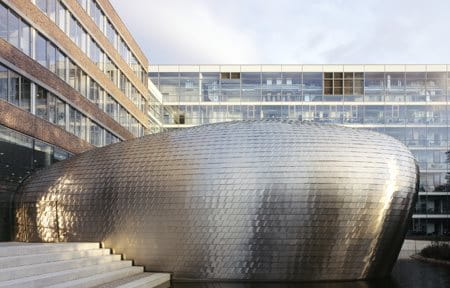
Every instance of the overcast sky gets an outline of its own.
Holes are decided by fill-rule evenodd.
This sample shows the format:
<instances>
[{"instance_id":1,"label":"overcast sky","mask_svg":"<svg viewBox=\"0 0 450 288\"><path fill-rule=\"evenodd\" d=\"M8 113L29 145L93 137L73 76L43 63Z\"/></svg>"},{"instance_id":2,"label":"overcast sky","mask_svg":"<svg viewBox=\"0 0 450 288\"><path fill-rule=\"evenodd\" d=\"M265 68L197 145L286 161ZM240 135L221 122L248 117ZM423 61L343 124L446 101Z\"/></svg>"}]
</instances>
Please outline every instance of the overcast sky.
<instances>
[{"instance_id":1,"label":"overcast sky","mask_svg":"<svg viewBox=\"0 0 450 288\"><path fill-rule=\"evenodd\" d=\"M194 0L110 0L152 64L229 64L325 63L450 63L450 4L450 0Z\"/></svg>"}]
</instances>

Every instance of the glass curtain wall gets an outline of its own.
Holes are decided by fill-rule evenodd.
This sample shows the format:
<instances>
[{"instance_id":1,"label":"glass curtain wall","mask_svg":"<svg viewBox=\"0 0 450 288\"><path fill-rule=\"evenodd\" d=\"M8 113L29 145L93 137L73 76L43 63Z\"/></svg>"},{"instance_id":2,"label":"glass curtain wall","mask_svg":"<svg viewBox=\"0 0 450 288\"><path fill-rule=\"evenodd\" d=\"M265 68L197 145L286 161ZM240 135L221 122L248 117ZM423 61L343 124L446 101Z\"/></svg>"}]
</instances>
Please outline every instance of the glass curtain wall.
<instances>
[{"instance_id":1,"label":"glass curtain wall","mask_svg":"<svg viewBox=\"0 0 450 288\"><path fill-rule=\"evenodd\" d=\"M446 215L450 214L450 187L447 183L446 175L448 168L446 152L450 149L448 136L450 129L448 124L449 110L447 105L449 76L446 72L291 72L210 72L192 73L163 72L149 74L150 78L163 94L162 120L164 127L170 129L217 122L237 120L266 119L286 119L338 124L359 128L369 129L390 135L406 144L418 159L421 172L420 195L410 233L420 235L437 235L450 234L450 224ZM429 214L435 214L431 220Z\"/></svg>"}]
</instances>

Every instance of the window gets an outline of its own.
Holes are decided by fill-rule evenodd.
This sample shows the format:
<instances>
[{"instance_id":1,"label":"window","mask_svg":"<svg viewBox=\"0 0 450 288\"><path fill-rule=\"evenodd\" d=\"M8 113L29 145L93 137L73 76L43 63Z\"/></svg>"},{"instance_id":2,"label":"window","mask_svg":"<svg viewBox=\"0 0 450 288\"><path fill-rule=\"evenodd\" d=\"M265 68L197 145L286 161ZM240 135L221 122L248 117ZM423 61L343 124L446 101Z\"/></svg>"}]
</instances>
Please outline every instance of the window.
<instances>
[{"instance_id":1,"label":"window","mask_svg":"<svg viewBox=\"0 0 450 288\"><path fill-rule=\"evenodd\" d=\"M117 102L113 99L111 95L107 95L105 102L106 108L105 106L106 112L111 118L117 120L117 106L118 106Z\"/></svg>"},{"instance_id":2,"label":"window","mask_svg":"<svg viewBox=\"0 0 450 288\"><path fill-rule=\"evenodd\" d=\"M281 97L282 101L302 101L301 77L301 73L295 72L283 72L282 75L282 95Z\"/></svg>"},{"instance_id":3,"label":"window","mask_svg":"<svg viewBox=\"0 0 450 288\"><path fill-rule=\"evenodd\" d=\"M58 48L56 51L56 61L57 61L56 65L57 69L56 68L56 73L61 79L66 80L66 56L61 52L60 52Z\"/></svg>"},{"instance_id":4,"label":"window","mask_svg":"<svg viewBox=\"0 0 450 288\"><path fill-rule=\"evenodd\" d=\"M93 39L91 39L90 44L90 58L103 72L101 57L102 52L100 49Z\"/></svg>"},{"instance_id":5,"label":"window","mask_svg":"<svg viewBox=\"0 0 450 288\"><path fill-rule=\"evenodd\" d=\"M87 97L88 94L87 89L87 85L88 77L86 73L82 70L80 68L80 93L85 97Z\"/></svg>"},{"instance_id":6,"label":"window","mask_svg":"<svg viewBox=\"0 0 450 288\"><path fill-rule=\"evenodd\" d=\"M87 33L84 29L80 29L81 37L80 42L81 40L80 45L80 47L84 53L87 53L87 43L88 37Z\"/></svg>"},{"instance_id":7,"label":"window","mask_svg":"<svg viewBox=\"0 0 450 288\"><path fill-rule=\"evenodd\" d=\"M21 84L20 107L25 110L28 111L30 111L31 99L31 82L30 80L23 77L21 77Z\"/></svg>"},{"instance_id":8,"label":"window","mask_svg":"<svg viewBox=\"0 0 450 288\"><path fill-rule=\"evenodd\" d=\"M89 13L91 17L99 28L100 28L101 31L104 31L103 22L103 14L95 0L91 0L90 5L90 13Z\"/></svg>"},{"instance_id":9,"label":"window","mask_svg":"<svg viewBox=\"0 0 450 288\"><path fill-rule=\"evenodd\" d=\"M323 90L323 82L322 77L323 77L322 73L314 72L307 72L303 73L303 93L304 101L308 102L313 101L320 101L322 100Z\"/></svg>"},{"instance_id":10,"label":"window","mask_svg":"<svg viewBox=\"0 0 450 288\"><path fill-rule=\"evenodd\" d=\"M84 10L87 10L87 0L77 0L80 5L81 5Z\"/></svg>"},{"instance_id":11,"label":"window","mask_svg":"<svg viewBox=\"0 0 450 288\"><path fill-rule=\"evenodd\" d=\"M426 82L426 73L422 72L423 73L413 72L409 72L407 73L406 74L406 101L426 101L427 97L426 96L426 88L425 84Z\"/></svg>"},{"instance_id":12,"label":"window","mask_svg":"<svg viewBox=\"0 0 450 288\"><path fill-rule=\"evenodd\" d=\"M114 65L109 57L106 57L106 63L105 67L106 69L105 71L111 81L116 85L117 85L117 78L118 70L116 66Z\"/></svg>"},{"instance_id":13,"label":"window","mask_svg":"<svg viewBox=\"0 0 450 288\"><path fill-rule=\"evenodd\" d=\"M90 143L95 146L100 147L98 146L102 146L103 142L102 132L103 129L97 125L97 124L92 121L90 121Z\"/></svg>"},{"instance_id":14,"label":"window","mask_svg":"<svg viewBox=\"0 0 450 288\"><path fill-rule=\"evenodd\" d=\"M57 1L57 24L62 31L66 32L66 17L67 11L65 7L61 2L62 1Z\"/></svg>"},{"instance_id":15,"label":"window","mask_svg":"<svg viewBox=\"0 0 450 288\"><path fill-rule=\"evenodd\" d=\"M65 129L66 118L65 111L65 103L61 100L57 98L56 99L56 105L55 109L56 115L55 124L57 124L60 128Z\"/></svg>"},{"instance_id":16,"label":"window","mask_svg":"<svg viewBox=\"0 0 450 288\"><path fill-rule=\"evenodd\" d=\"M0 38L7 40L8 33L7 28L7 16L8 12L7 8L0 3Z\"/></svg>"},{"instance_id":17,"label":"window","mask_svg":"<svg viewBox=\"0 0 450 288\"><path fill-rule=\"evenodd\" d=\"M77 116L77 124L79 124L79 130L78 128L79 135L83 140L87 140L87 121L88 121L87 117L80 113L78 113Z\"/></svg>"},{"instance_id":18,"label":"window","mask_svg":"<svg viewBox=\"0 0 450 288\"><path fill-rule=\"evenodd\" d=\"M10 70L9 77L9 86L8 84L9 90L9 102L17 106L19 106L20 94L20 79L19 75L11 71Z\"/></svg>"},{"instance_id":19,"label":"window","mask_svg":"<svg viewBox=\"0 0 450 288\"><path fill-rule=\"evenodd\" d=\"M69 83L75 90L80 91L80 70L79 68L73 61L69 60Z\"/></svg>"},{"instance_id":20,"label":"window","mask_svg":"<svg viewBox=\"0 0 450 288\"><path fill-rule=\"evenodd\" d=\"M141 97L141 105L140 110L145 113L147 109L146 110L147 104L147 103L146 99L142 96Z\"/></svg>"},{"instance_id":21,"label":"window","mask_svg":"<svg viewBox=\"0 0 450 288\"><path fill-rule=\"evenodd\" d=\"M261 73L257 72L243 72L242 75L242 101L248 101L252 102L257 101L261 101ZM228 81L223 81L221 86L227 90L226 92L228 95L227 99L232 99L239 100L237 93L236 92L233 98L229 90L230 86ZM236 88L239 88L239 83L235 83ZM265 82L263 86L267 87L267 82ZM228 75L222 75L226 77Z\"/></svg>"},{"instance_id":22,"label":"window","mask_svg":"<svg viewBox=\"0 0 450 288\"><path fill-rule=\"evenodd\" d=\"M19 18L15 13L10 10L8 10L8 41L14 46L19 48L19 22L20 24Z\"/></svg>"},{"instance_id":23,"label":"window","mask_svg":"<svg viewBox=\"0 0 450 288\"><path fill-rule=\"evenodd\" d=\"M76 114L77 112L73 107L69 106L69 130L67 130L73 134L75 134L76 128Z\"/></svg>"},{"instance_id":24,"label":"window","mask_svg":"<svg viewBox=\"0 0 450 288\"><path fill-rule=\"evenodd\" d=\"M110 43L116 48L117 48L117 33L114 28L112 24L108 21L106 27L106 35Z\"/></svg>"},{"instance_id":25,"label":"window","mask_svg":"<svg viewBox=\"0 0 450 288\"><path fill-rule=\"evenodd\" d=\"M105 135L105 145L109 145L113 143L114 143L113 138L114 137L110 132L106 132Z\"/></svg>"},{"instance_id":26,"label":"window","mask_svg":"<svg viewBox=\"0 0 450 288\"><path fill-rule=\"evenodd\" d=\"M45 38L39 33L37 33L35 43L35 60L40 64L44 66L46 66L47 62L47 58L46 60L47 54L47 42Z\"/></svg>"},{"instance_id":27,"label":"window","mask_svg":"<svg viewBox=\"0 0 450 288\"><path fill-rule=\"evenodd\" d=\"M95 102L95 103L99 109L103 110L104 108L103 106L104 102L103 98L104 96L104 91L99 85L98 88L98 97Z\"/></svg>"},{"instance_id":28,"label":"window","mask_svg":"<svg viewBox=\"0 0 450 288\"><path fill-rule=\"evenodd\" d=\"M56 97L50 93L48 91L47 94L47 107L48 117L48 121L54 124L56 124Z\"/></svg>"},{"instance_id":29,"label":"window","mask_svg":"<svg viewBox=\"0 0 450 288\"><path fill-rule=\"evenodd\" d=\"M75 18L72 16L70 19L70 28L69 35L72 40L73 41L79 46L78 28L78 24Z\"/></svg>"},{"instance_id":30,"label":"window","mask_svg":"<svg viewBox=\"0 0 450 288\"><path fill-rule=\"evenodd\" d=\"M36 93L35 107L36 111L36 116L37 116L46 120L48 120L47 105L47 91L43 88L39 86L37 86Z\"/></svg>"},{"instance_id":31,"label":"window","mask_svg":"<svg viewBox=\"0 0 450 288\"><path fill-rule=\"evenodd\" d=\"M78 137L84 140L86 140L86 117L83 115L78 111L72 107L70 107L69 110L69 131L74 134Z\"/></svg>"},{"instance_id":32,"label":"window","mask_svg":"<svg viewBox=\"0 0 450 288\"><path fill-rule=\"evenodd\" d=\"M325 99L323 100L328 101L340 101L342 100L343 90L343 73L341 72L328 72L324 73L324 89L323 91Z\"/></svg>"},{"instance_id":33,"label":"window","mask_svg":"<svg viewBox=\"0 0 450 288\"><path fill-rule=\"evenodd\" d=\"M52 21L56 22L56 0L48 0L47 5L47 15L49 16Z\"/></svg>"},{"instance_id":34,"label":"window","mask_svg":"<svg viewBox=\"0 0 450 288\"><path fill-rule=\"evenodd\" d=\"M35 2L38 8L45 13L47 12L47 0L35 0Z\"/></svg>"},{"instance_id":35,"label":"window","mask_svg":"<svg viewBox=\"0 0 450 288\"><path fill-rule=\"evenodd\" d=\"M8 97L8 69L5 67L1 65L0 66L0 99L7 101ZM1 8L1 4L0 6Z\"/></svg>"},{"instance_id":36,"label":"window","mask_svg":"<svg viewBox=\"0 0 450 288\"><path fill-rule=\"evenodd\" d=\"M20 48L25 54L30 55L30 45L31 41L30 32L30 26L25 22L21 21L20 24Z\"/></svg>"},{"instance_id":37,"label":"window","mask_svg":"<svg viewBox=\"0 0 450 288\"><path fill-rule=\"evenodd\" d=\"M36 140L34 142L34 155L33 160L34 158L34 164L35 168L40 168L45 167L50 165L51 163L52 146L49 145L43 142Z\"/></svg>"},{"instance_id":38,"label":"window","mask_svg":"<svg viewBox=\"0 0 450 288\"><path fill-rule=\"evenodd\" d=\"M446 83L447 77L446 73L442 72L428 72L427 74L426 89L426 101L443 102L447 101L446 100L446 91L447 87Z\"/></svg>"},{"instance_id":39,"label":"window","mask_svg":"<svg viewBox=\"0 0 450 288\"><path fill-rule=\"evenodd\" d=\"M99 86L95 81L91 79L90 83L89 96L88 98L93 102L96 103L96 102L99 97Z\"/></svg>"},{"instance_id":40,"label":"window","mask_svg":"<svg viewBox=\"0 0 450 288\"><path fill-rule=\"evenodd\" d=\"M46 43L48 43L47 50L48 69L54 73L56 73L56 49L54 45L49 42Z\"/></svg>"},{"instance_id":41,"label":"window","mask_svg":"<svg viewBox=\"0 0 450 288\"><path fill-rule=\"evenodd\" d=\"M127 64L128 62L129 64L128 57L128 48L125 42L121 39L120 38L119 45L119 52L121 56Z\"/></svg>"},{"instance_id":42,"label":"window","mask_svg":"<svg viewBox=\"0 0 450 288\"><path fill-rule=\"evenodd\" d=\"M385 81L386 85L385 92L386 96L385 97L385 101L390 102L404 102L405 100L405 73L403 72L392 72L390 73L386 73L385 77Z\"/></svg>"},{"instance_id":43,"label":"window","mask_svg":"<svg viewBox=\"0 0 450 288\"><path fill-rule=\"evenodd\" d=\"M96 104L98 108L103 109L103 89L93 80L91 80L90 83L89 99L94 103Z\"/></svg>"},{"instance_id":44,"label":"window","mask_svg":"<svg viewBox=\"0 0 450 288\"><path fill-rule=\"evenodd\" d=\"M126 88L127 80L124 74L122 73L120 73L120 88L122 92L126 95L127 95L126 92L127 89Z\"/></svg>"},{"instance_id":45,"label":"window","mask_svg":"<svg viewBox=\"0 0 450 288\"><path fill-rule=\"evenodd\" d=\"M121 106L119 106L119 122L122 126L127 127L128 127L128 114L125 109Z\"/></svg>"}]
</instances>

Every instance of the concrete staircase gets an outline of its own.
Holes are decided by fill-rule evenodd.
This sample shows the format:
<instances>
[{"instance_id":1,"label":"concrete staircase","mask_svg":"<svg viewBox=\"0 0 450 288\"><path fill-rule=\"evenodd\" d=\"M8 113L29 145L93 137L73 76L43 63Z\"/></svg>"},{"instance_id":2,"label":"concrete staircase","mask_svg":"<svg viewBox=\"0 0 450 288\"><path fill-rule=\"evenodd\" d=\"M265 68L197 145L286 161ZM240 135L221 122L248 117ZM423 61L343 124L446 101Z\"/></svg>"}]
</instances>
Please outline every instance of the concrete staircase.
<instances>
[{"instance_id":1,"label":"concrete staircase","mask_svg":"<svg viewBox=\"0 0 450 288\"><path fill-rule=\"evenodd\" d=\"M121 288L170 287L170 274L164 273L144 273L143 267L132 266L132 261L121 259L121 255L112 255L110 249L101 249L99 243L35 243L1 242L0 247L0 288L22 287L71 288L85 288L92 287L101 288L123 287Z\"/></svg>"}]
</instances>

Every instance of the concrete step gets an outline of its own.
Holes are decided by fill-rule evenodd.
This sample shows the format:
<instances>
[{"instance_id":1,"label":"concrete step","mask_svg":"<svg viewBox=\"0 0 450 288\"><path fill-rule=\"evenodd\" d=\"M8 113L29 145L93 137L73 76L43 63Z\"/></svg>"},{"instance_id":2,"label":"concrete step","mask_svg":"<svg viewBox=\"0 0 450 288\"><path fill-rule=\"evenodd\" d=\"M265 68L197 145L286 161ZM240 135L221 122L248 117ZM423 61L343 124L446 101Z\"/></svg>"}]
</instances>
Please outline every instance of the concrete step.
<instances>
[{"instance_id":1,"label":"concrete step","mask_svg":"<svg viewBox=\"0 0 450 288\"><path fill-rule=\"evenodd\" d=\"M46 287L57 284L80 279L104 273L108 271L115 272L118 270L131 267L132 263L131 261L116 261L97 265L92 265L81 268L71 269L28 277L0 282L0 287L5 288L31 287L35 288ZM137 269L140 268L142 272L142 267L133 267ZM113 281L119 278L116 278L109 281ZM106 282L102 282L101 284Z\"/></svg>"},{"instance_id":2,"label":"concrete step","mask_svg":"<svg viewBox=\"0 0 450 288\"><path fill-rule=\"evenodd\" d=\"M170 286L170 274L162 273L143 273L143 267L132 266L132 261L121 261L121 255L111 255L111 249L101 249L99 243L32 243L2 242L0 246L0 288L14 288L25 287L38 288L42 287L65 288L81 288L98 287L107 288L111 287L134 288L152 287L165 288Z\"/></svg>"},{"instance_id":3,"label":"concrete step","mask_svg":"<svg viewBox=\"0 0 450 288\"><path fill-rule=\"evenodd\" d=\"M110 249L94 249L75 251L68 251L37 254L26 255L20 256L0 257L0 269L4 269L14 267L37 264L46 263L65 260L76 259L87 257L94 257L106 255L110 255L111 252Z\"/></svg>"},{"instance_id":4,"label":"concrete step","mask_svg":"<svg viewBox=\"0 0 450 288\"><path fill-rule=\"evenodd\" d=\"M133 266L125 268L109 272L100 273L92 276L80 279L64 282L50 286L46 286L49 288L87 288L94 287L120 279L135 275L142 274L143 272L143 267Z\"/></svg>"},{"instance_id":5,"label":"concrete step","mask_svg":"<svg viewBox=\"0 0 450 288\"><path fill-rule=\"evenodd\" d=\"M32 243L10 242L0 243L0 257L20 256L24 255L37 254L53 253L57 252L74 251L79 251L100 248L99 243L79 243L75 242L71 243Z\"/></svg>"},{"instance_id":6,"label":"concrete step","mask_svg":"<svg viewBox=\"0 0 450 288\"><path fill-rule=\"evenodd\" d=\"M4 269L0 269L0 281L6 281L15 279L28 277L37 275L44 274L66 270L86 267L87 266L103 264L121 260L121 255L101 255L103 256L98 256L66 260L29 265L15 267Z\"/></svg>"},{"instance_id":7,"label":"concrete step","mask_svg":"<svg viewBox=\"0 0 450 288\"><path fill-rule=\"evenodd\" d=\"M170 273L153 273L145 272L147 273L142 273L124 278L95 287L96 288L152 288L156 287L161 288L165 288L170 287Z\"/></svg>"}]
</instances>

